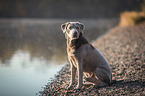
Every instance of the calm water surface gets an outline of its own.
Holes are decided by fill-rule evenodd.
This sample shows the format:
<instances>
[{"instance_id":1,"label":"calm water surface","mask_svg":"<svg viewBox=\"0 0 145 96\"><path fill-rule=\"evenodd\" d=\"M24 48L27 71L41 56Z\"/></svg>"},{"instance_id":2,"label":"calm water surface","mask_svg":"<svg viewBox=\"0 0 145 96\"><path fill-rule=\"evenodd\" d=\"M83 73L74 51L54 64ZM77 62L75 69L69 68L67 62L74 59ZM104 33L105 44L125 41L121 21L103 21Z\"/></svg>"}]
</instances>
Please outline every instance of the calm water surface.
<instances>
[{"instance_id":1,"label":"calm water surface","mask_svg":"<svg viewBox=\"0 0 145 96\"><path fill-rule=\"evenodd\" d=\"M67 21L79 21L85 24L86 26L86 32L85 34L87 39L90 41L95 39L109 29L113 27L118 23L118 19L112 19L82 20L67 20L55 19L57 20L51 19L45 19L41 20L37 19L13 19L9 20L5 19L1 19L0 22L0 96L35 96L39 91L43 89L42 87L44 87L51 79L49 78L53 78L55 73L56 74L67 62L66 55L65 38L63 33L61 32L60 27L61 24Z\"/></svg>"}]
</instances>

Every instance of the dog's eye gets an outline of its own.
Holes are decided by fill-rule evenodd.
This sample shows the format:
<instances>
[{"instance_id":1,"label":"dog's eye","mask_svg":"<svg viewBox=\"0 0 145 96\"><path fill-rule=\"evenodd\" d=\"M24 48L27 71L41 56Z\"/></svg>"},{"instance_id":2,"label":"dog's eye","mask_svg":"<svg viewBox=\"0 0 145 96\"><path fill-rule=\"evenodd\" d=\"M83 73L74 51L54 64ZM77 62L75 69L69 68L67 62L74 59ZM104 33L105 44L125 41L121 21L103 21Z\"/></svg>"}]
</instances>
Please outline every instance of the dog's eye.
<instances>
[{"instance_id":1,"label":"dog's eye","mask_svg":"<svg viewBox=\"0 0 145 96\"><path fill-rule=\"evenodd\" d=\"M76 27L77 30L79 30L79 27Z\"/></svg>"},{"instance_id":2,"label":"dog's eye","mask_svg":"<svg viewBox=\"0 0 145 96\"><path fill-rule=\"evenodd\" d=\"M70 26L69 28L71 31L72 27L72 26Z\"/></svg>"}]
</instances>

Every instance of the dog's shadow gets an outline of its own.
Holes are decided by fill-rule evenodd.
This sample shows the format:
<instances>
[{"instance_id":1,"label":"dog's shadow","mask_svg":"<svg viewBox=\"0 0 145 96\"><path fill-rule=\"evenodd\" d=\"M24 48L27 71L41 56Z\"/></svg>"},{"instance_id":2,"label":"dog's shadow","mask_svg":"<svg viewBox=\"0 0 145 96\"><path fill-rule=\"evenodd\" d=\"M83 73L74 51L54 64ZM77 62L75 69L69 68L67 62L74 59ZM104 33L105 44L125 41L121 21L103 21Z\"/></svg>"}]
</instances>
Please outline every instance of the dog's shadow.
<instances>
[{"instance_id":1,"label":"dog's shadow","mask_svg":"<svg viewBox=\"0 0 145 96\"><path fill-rule=\"evenodd\" d=\"M114 80L112 83L107 86L102 86L105 87L110 87L121 88L125 87L126 88L133 88L137 87L142 88L140 87L145 87L145 81L139 80L132 80L134 81L128 80ZM102 88L101 86L100 88Z\"/></svg>"}]
</instances>

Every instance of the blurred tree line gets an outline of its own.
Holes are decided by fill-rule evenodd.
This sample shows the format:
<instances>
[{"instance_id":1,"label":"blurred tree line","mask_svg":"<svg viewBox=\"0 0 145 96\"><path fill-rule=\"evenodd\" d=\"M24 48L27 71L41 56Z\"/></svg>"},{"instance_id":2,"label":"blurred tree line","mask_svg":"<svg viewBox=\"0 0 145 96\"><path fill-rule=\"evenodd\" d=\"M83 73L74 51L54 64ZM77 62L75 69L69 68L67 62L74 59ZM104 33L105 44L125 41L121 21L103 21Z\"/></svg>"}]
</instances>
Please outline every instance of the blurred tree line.
<instances>
[{"instance_id":1,"label":"blurred tree line","mask_svg":"<svg viewBox=\"0 0 145 96\"><path fill-rule=\"evenodd\" d=\"M134 10L137 11L141 10L141 5L145 0L0 0L0 18L100 18L113 17L117 17L121 14L119 13L125 11L130 11Z\"/></svg>"}]
</instances>

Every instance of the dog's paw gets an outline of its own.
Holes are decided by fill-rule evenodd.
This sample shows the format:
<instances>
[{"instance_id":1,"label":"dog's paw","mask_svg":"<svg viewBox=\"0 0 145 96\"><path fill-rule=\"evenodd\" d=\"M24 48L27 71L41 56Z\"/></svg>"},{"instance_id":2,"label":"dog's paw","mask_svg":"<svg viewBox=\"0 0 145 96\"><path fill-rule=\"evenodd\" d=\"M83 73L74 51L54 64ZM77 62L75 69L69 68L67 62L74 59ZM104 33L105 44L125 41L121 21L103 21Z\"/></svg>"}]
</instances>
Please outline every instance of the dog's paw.
<instances>
[{"instance_id":1,"label":"dog's paw","mask_svg":"<svg viewBox=\"0 0 145 96\"><path fill-rule=\"evenodd\" d=\"M69 90L73 88L73 86L74 85L70 84L67 89Z\"/></svg>"},{"instance_id":2,"label":"dog's paw","mask_svg":"<svg viewBox=\"0 0 145 96\"><path fill-rule=\"evenodd\" d=\"M81 90L81 86L78 86L74 89L78 90Z\"/></svg>"}]
</instances>

